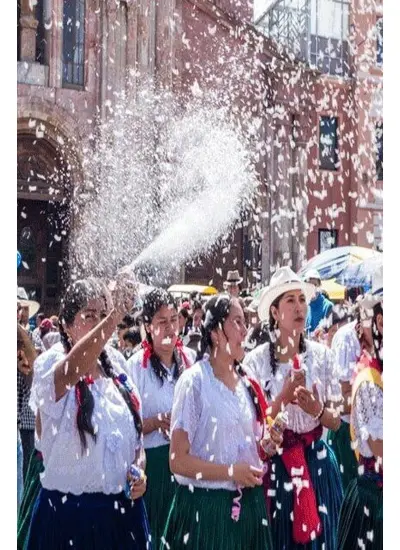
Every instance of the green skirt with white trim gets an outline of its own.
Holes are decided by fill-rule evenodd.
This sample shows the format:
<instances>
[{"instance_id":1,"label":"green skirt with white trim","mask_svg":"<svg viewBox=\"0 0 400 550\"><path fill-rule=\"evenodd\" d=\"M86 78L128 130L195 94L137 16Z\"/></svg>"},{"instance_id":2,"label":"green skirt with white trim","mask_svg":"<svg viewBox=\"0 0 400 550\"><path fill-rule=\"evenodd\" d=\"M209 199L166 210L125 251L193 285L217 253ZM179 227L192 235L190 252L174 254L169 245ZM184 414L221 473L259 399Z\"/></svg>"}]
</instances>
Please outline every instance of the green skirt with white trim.
<instances>
[{"instance_id":1,"label":"green skirt with white trim","mask_svg":"<svg viewBox=\"0 0 400 550\"><path fill-rule=\"evenodd\" d=\"M220 489L205 489L194 487L192 492L187 486L178 485L168 518L159 550L272 550L272 544L270 526L268 521L265 501L262 487L243 490L240 516L237 522L231 519L233 499L238 496L237 492Z\"/></svg>"},{"instance_id":2,"label":"green skirt with white trim","mask_svg":"<svg viewBox=\"0 0 400 550\"><path fill-rule=\"evenodd\" d=\"M151 538L154 550L159 547L161 539L170 508L174 497L177 484L169 467L169 445L162 445L164 446L146 449L146 465L147 487L144 497L146 507L150 526Z\"/></svg>"},{"instance_id":3,"label":"green skirt with white trim","mask_svg":"<svg viewBox=\"0 0 400 550\"><path fill-rule=\"evenodd\" d=\"M366 550L383 550L383 488L379 487L376 481L363 475L358 477L349 483L341 508L338 529L338 541L337 550L348 550L357 549L362 547Z\"/></svg>"},{"instance_id":4,"label":"green skirt with white trim","mask_svg":"<svg viewBox=\"0 0 400 550\"><path fill-rule=\"evenodd\" d=\"M25 546L25 542L27 538L33 510L36 500L41 488L40 474L44 472L43 460L40 452L34 449L31 456L29 463L24 486L23 496L18 515L17 538L17 546L18 550L22 550Z\"/></svg>"},{"instance_id":5,"label":"green skirt with white trim","mask_svg":"<svg viewBox=\"0 0 400 550\"><path fill-rule=\"evenodd\" d=\"M350 482L358 476L358 466L355 454L351 447L350 424L346 422L342 421L339 430L335 432L331 430L328 431L327 440L328 445L332 448L337 460L342 480L343 490L345 491Z\"/></svg>"}]
</instances>

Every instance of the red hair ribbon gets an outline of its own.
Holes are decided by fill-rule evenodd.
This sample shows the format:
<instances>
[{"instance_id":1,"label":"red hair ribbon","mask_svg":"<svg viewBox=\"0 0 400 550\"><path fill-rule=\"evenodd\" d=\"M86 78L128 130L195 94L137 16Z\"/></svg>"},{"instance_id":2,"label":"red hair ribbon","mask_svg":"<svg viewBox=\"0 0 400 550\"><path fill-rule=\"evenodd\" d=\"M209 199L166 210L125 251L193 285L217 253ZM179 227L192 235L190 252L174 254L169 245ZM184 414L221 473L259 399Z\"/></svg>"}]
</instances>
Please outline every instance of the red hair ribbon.
<instances>
[{"instance_id":1,"label":"red hair ribbon","mask_svg":"<svg viewBox=\"0 0 400 550\"><path fill-rule=\"evenodd\" d=\"M189 368L191 366L187 357L183 350L184 344L183 346L183 342L179 337L176 342L175 347L178 351L181 357L183 362L185 365L185 369Z\"/></svg>"},{"instance_id":2,"label":"red hair ribbon","mask_svg":"<svg viewBox=\"0 0 400 550\"><path fill-rule=\"evenodd\" d=\"M142 343L142 347L144 351L143 355L142 364L142 368L147 368L147 363L154 351L152 344L145 340ZM183 362L185 366L185 368L189 368L191 366L187 357L183 350L183 344L182 340L178 338L176 342L175 347L180 355Z\"/></svg>"},{"instance_id":3,"label":"red hair ribbon","mask_svg":"<svg viewBox=\"0 0 400 550\"><path fill-rule=\"evenodd\" d=\"M142 347L144 351L143 355L142 366L143 368L147 368L147 365L148 361L153 353L153 347L151 343L146 340L142 341Z\"/></svg>"}]
</instances>

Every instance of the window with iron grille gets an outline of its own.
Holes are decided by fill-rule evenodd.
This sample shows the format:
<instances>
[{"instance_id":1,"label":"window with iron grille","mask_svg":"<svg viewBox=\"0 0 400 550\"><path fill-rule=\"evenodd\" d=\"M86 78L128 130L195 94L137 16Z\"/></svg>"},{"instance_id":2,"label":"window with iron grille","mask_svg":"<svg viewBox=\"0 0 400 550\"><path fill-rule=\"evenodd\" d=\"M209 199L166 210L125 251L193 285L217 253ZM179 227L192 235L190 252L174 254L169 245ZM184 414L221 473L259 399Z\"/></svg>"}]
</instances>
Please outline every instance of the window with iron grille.
<instances>
[{"instance_id":1,"label":"window with iron grille","mask_svg":"<svg viewBox=\"0 0 400 550\"><path fill-rule=\"evenodd\" d=\"M46 64L45 63L46 43L45 35L44 18L44 0L38 0L35 7L35 15L38 25L36 31L36 51L35 58L36 62L42 65Z\"/></svg>"},{"instance_id":2,"label":"window with iron grille","mask_svg":"<svg viewBox=\"0 0 400 550\"><path fill-rule=\"evenodd\" d=\"M63 7L63 85L84 86L84 47L85 25L85 0L64 0Z\"/></svg>"},{"instance_id":3,"label":"window with iron grille","mask_svg":"<svg viewBox=\"0 0 400 550\"><path fill-rule=\"evenodd\" d=\"M382 17L377 19L376 27L377 35L377 64L382 66L383 62L383 19Z\"/></svg>"},{"instance_id":4,"label":"window with iron grille","mask_svg":"<svg viewBox=\"0 0 400 550\"><path fill-rule=\"evenodd\" d=\"M310 65L314 66L324 73L339 76L350 74L349 59L348 28L349 26L349 0L311 0L310 19Z\"/></svg>"},{"instance_id":5,"label":"window with iron grille","mask_svg":"<svg viewBox=\"0 0 400 550\"><path fill-rule=\"evenodd\" d=\"M324 73L339 76L350 76L348 33L349 35L349 8L350 0L261 0L257 3L257 16L254 22L260 30L272 39L292 52L299 58Z\"/></svg>"},{"instance_id":6,"label":"window with iron grille","mask_svg":"<svg viewBox=\"0 0 400 550\"><path fill-rule=\"evenodd\" d=\"M325 116L321 116L319 126L319 161L320 169L325 170L338 170L338 137L337 133L338 125L338 119L335 117Z\"/></svg>"},{"instance_id":7,"label":"window with iron grille","mask_svg":"<svg viewBox=\"0 0 400 550\"><path fill-rule=\"evenodd\" d=\"M376 124L375 130L376 142L376 174L378 180L383 180L383 123L381 122Z\"/></svg>"}]
</instances>

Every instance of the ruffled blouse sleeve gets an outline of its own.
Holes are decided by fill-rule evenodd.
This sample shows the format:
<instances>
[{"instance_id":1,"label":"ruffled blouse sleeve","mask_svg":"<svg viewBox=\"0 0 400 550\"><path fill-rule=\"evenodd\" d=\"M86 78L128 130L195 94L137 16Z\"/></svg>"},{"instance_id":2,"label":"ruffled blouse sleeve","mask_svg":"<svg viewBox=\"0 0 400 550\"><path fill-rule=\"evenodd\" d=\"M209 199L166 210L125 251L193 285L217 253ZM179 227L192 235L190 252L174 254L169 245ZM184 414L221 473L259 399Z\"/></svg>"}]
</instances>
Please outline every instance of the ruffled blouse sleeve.
<instances>
[{"instance_id":1,"label":"ruffled blouse sleeve","mask_svg":"<svg viewBox=\"0 0 400 550\"><path fill-rule=\"evenodd\" d=\"M65 356L64 352L60 349L54 347L49 350L38 357L34 363L33 368L34 372L29 405L34 413L36 414L38 410L55 419L59 419L63 413L67 396L73 388L68 388L65 394L56 402L54 376L56 367L63 360Z\"/></svg>"},{"instance_id":2,"label":"ruffled blouse sleeve","mask_svg":"<svg viewBox=\"0 0 400 550\"><path fill-rule=\"evenodd\" d=\"M190 444L192 444L199 423L201 412L201 406L199 380L194 375L192 369L189 369L182 374L177 383L175 389L171 418L171 431L178 429L182 429L187 433Z\"/></svg>"}]
</instances>

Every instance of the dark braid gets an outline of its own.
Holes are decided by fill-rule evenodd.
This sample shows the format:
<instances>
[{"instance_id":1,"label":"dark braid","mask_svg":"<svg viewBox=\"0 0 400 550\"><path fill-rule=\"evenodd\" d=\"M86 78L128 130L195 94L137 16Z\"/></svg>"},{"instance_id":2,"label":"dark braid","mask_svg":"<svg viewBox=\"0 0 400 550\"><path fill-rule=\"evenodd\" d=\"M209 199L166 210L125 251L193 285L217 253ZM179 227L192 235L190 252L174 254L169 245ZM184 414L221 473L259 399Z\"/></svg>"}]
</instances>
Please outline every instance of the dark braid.
<instances>
[{"instance_id":1,"label":"dark braid","mask_svg":"<svg viewBox=\"0 0 400 550\"><path fill-rule=\"evenodd\" d=\"M143 304L142 316L145 323L150 324L156 313L164 306L171 307L177 311L178 311L178 306L176 301L172 294L161 288L156 288L146 295ZM152 350L149 360L151 367L162 385L168 374L168 372L162 364L160 357L154 352L153 345L153 340L150 333L146 328L146 341L151 346ZM174 379L178 378L183 370L182 359L176 348L174 349L172 355L172 361L174 365L173 372Z\"/></svg>"},{"instance_id":2,"label":"dark braid","mask_svg":"<svg viewBox=\"0 0 400 550\"><path fill-rule=\"evenodd\" d=\"M65 330L64 325L69 326L73 324L76 317L81 310L85 308L91 299L97 298L105 295L105 288L102 282L93 278L89 278L84 280L79 280L71 284L68 288L62 301L59 319L59 329L61 341L67 353L71 351L73 345ZM96 436L92 422L92 418L94 407L94 398L87 382L86 377L82 377L75 386L75 395L78 406L77 415L77 426L83 450L87 448L86 432L96 441ZM138 408L134 403L134 397L125 385L116 383L119 390L133 416L136 429L139 435L142 433L142 424ZM110 360L106 352L103 350L98 359L105 375L112 378L114 383L118 377L115 374Z\"/></svg>"},{"instance_id":3,"label":"dark braid","mask_svg":"<svg viewBox=\"0 0 400 550\"><path fill-rule=\"evenodd\" d=\"M135 425L136 430L139 436L143 433L143 426L141 417L139 411L132 398L132 391L130 391L124 383L116 383L116 385L129 409L133 417ZM119 377L115 372L111 361L106 351L104 349L100 354L99 359L101 366L104 373L107 378L111 378L115 382Z\"/></svg>"},{"instance_id":4,"label":"dark braid","mask_svg":"<svg viewBox=\"0 0 400 550\"><path fill-rule=\"evenodd\" d=\"M272 314L270 309L269 316L269 324L270 342L269 346L270 362L272 374L275 377L278 367L278 363L276 357L276 351L277 329L278 331L277 323ZM301 332L299 342L299 353L301 354L306 352L306 341L303 333ZM283 293L270 305L278 309L280 301L283 296ZM270 390L266 390L267 397L270 401L271 398Z\"/></svg>"},{"instance_id":5,"label":"dark braid","mask_svg":"<svg viewBox=\"0 0 400 550\"><path fill-rule=\"evenodd\" d=\"M153 351L151 355L149 360L152 368L162 385L168 374L167 369L163 365L158 355ZM178 379L183 369L182 360L179 354L175 348L172 354L172 360L174 367L172 370L174 379ZM150 333L146 332L146 340L153 348L153 341Z\"/></svg>"},{"instance_id":6,"label":"dark braid","mask_svg":"<svg viewBox=\"0 0 400 550\"><path fill-rule=\"evenodd\" d=\"M96 435L92 421L92 416L94 408L94 397L85 379L86 378L81 378L75 386L75 393L78 406L76 421L82 447L82 451L87 448L86 432L88 433L96 443ZM67 353L72 350L72 343L64 329L63 325L60 321L60 335L61 341Z\"/></svg>"},{"instance_id":7,"label":"dark braid","mask_svg":"<svg viewBox=\"0 0 400 550\"><path fill-rule=\"evenodd\" d=\"M248 390L256 411L257 418L262 419L265 413L262 408L260 401L254 388L248 381L247 375L242 366L241 363L235 361L234 365L236 373L243 379L246 386Z\"/></svg>"},{"instance_id":8,"label":"dark braid","mask_svg":"<svg viewBox=\"0 0 400 550\"><path fill-rule=\"evenodd\" d=\"M377 315L383 315L383 310L382 303L377 303L373 308L372 332L373 344L375 354L375 358L376 358L382 370L383 370L383 359L382 355L383 341L383 335L378 331L377 324Z\"/></svg>"}]
</instances>

